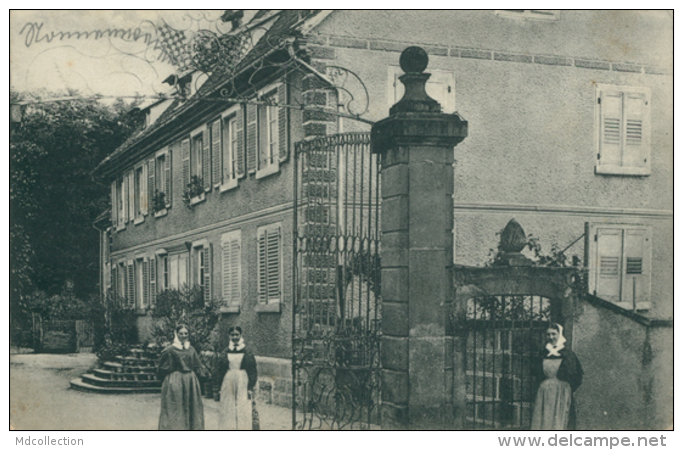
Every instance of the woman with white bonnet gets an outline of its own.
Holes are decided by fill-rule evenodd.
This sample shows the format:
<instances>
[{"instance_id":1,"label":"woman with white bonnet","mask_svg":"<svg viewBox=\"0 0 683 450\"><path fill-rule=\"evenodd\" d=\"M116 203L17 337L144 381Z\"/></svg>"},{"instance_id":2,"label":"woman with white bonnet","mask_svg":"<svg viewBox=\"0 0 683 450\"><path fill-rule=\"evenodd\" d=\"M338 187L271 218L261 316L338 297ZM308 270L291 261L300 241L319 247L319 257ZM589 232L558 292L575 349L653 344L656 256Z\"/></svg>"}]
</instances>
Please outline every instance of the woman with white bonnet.
<instances>
[{"instance_id":1,"label":"woman with white bonnet","mask_svg":"<svg viewBox=\"0 0 683 450\"><path fill-rule=\"evenodd\" d=\"M214 374L214 387L220 394L213 397L220 402L219 413L219 430L252 430L253 423L252 404L254 397L253 391L257 380L257 367L255 357L244 341L241 327L235 326L229 328L229 335L230 341L228 347L219 353Z\"/></svg>"},{"instance_id":2,"label":"woman with white bonnet","mask_svg":"<svg viewBox=\"0 0 683 450\"><path fill-rule=\"evenodd\" d=\"M583 375L583 370L577 357L571 350L565 347L566 340L563 335L563 327L556 323L551 323L546 332L546 339L547 343L540 353L535 367L537 376L543 380L538 389L533 409L531 430L563 430L574 429L576 424L576 407L573 394L582 383Z\"/></svg>"},{"instance_id":3,"label":"woman with white bonnet","mask_svg":"<svg viewBox=\"0 0 683 450\"><path fill-rule=\"evenodd\" d=\"M174 342L162 351L158 366L157 373L158 379L163 380L161 394L161 408L158 426L159 430L204 430L204 415L200 384L198 377L204 378L207 374L206 370L194 348L189 343L189 328L183 324L176 326Z\"/></svg>"}]
</instances>

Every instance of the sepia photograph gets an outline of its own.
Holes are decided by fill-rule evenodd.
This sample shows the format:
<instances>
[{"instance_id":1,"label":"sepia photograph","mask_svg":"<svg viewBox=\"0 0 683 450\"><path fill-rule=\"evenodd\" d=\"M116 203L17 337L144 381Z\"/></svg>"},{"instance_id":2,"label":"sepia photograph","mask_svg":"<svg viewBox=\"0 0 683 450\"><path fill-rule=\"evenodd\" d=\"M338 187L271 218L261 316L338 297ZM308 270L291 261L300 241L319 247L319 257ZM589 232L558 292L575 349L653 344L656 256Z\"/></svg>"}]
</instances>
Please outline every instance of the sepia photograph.
<instances>
[{"instance_id":1,"label":"sepia photograph","mask_svg":"<svg viewBox=\"0 0 683 450\"><path fill-rule=\"evenodd\" d=\"M454 430L473 442L486 436L485 446L614 446L607 434L620 446L674 445L673 10L260 10L214 9L210 10L10 10L10 167L9 438L13 445L58 445L65 431L113 430Z\"/></svg>"}]
</instances>

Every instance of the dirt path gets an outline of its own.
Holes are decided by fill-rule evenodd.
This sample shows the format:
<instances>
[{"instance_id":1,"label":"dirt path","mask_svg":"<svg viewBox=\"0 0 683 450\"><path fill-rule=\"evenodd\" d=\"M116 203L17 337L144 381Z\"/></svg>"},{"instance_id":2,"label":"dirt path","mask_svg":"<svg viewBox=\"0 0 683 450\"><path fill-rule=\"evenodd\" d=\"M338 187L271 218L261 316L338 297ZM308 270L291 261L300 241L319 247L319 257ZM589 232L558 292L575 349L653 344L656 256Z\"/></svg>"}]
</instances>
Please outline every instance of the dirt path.
<instances>
[{"instance_id":1,"label":"dirt path","mask_svg":"<svg viewBox=\"0 0 683 450\"><path fill-rule=\"evenodd\" d=\"M47 354L25 354L10 356L10 420L12 428L18 430L156 430L160 405L160 394L133 394L125 395L88 393L70 389L69 381L83 373L96 364L96 356L89 354L53 355ZM269 405L259 405L262 429L285 430L290 428L290 410ZM207 430L215 430L218 422L217 405L213 401L205 400L205 422Z\"/></svg>"}]
</instances>

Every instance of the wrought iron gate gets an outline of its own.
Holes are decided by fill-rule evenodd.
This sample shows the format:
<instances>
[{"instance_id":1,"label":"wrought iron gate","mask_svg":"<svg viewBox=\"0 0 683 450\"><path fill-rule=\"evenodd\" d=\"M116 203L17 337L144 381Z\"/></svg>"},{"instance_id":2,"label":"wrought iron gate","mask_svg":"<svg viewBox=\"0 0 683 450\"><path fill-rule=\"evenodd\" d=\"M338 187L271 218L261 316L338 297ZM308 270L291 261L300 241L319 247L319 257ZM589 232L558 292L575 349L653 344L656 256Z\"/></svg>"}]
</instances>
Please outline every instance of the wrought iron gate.
<instances>
[{"instance_id":1,"label":"wrought iron gate","mask_svg":"<svg viewBox=\"0 0 683 450\"><path fill-rule=\"evenodd\" d=\"M551 299L542 296L524 295L492 295L471 298L467 300L465 317L458 322L456 333L464 337L464 359L466 396L465 429L528 429L531 421L532 408L535 395L535 382L532 375L534 360L544 342L544 334L551 320Z\"/></svg>"},{"instance_id":2,"label":"wrought iron gate","mask_svg":"<svg viewBox=\"0 0 683 450\"><path fill-rule=\"evenodd\" d=\"M379 202L380 192L378 156L370 152L370 133L345 133L300 142L295 145L294 216L295 221L293 295L295 304L292 335L293 355L293 401L292 420L294 429L366 429L379 427L380 377L379 367L380 277L379 248L380 226Z\"/></svg>"},{"instance_id":3,"label":"wrought iron gate","mask_svg":"<svg viewBox=\"0 0 683 450\"><path fill-rule=\"evenodd\" d=\"M463 420L458 426L467 429L529 429L537 386L540 380L535 378L539 367L536 358L544 344L546 331L551 321L564 325L565 336L570 340L573 324L571 313L575 295L572 288L575 272L574 268L529 266L498 265L491 267L476 267L458 266L454 271L455 294L452 312L454 343L454 367L461 367L465 370L457 374L456 384L465 387Z\"/></svg>"}]
</instances>

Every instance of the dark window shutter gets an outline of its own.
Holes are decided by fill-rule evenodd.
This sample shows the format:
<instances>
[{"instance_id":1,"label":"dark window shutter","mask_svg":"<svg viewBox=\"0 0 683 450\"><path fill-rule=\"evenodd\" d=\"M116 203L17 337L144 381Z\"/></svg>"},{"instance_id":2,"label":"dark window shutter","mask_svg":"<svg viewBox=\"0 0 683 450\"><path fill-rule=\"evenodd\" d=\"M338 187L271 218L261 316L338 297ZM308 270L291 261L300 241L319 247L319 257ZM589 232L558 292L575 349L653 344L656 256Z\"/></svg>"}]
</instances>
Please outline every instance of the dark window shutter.
<instances>
[{"instance_id":1,"label":"dark window shutter","mask_svg":"<svg viewBox=\"0 0 683 450\"><path fill-rule=\"evenodd\" d=\"M277 94L278 98L277 100L279 105L278 110L278 143L279 159L281 162L286 160L288 156L288 115L289 117L288 109L283 105L287 105L288 100L287 95L288 86L285 82L279 85Z\"/></svg>"},{"instance_id":2,"label":"dark window shutter","mask_svg":"<svg viewBox=\"0 0 683 450\"><path fill-rule=\"evenodd\" d=\"M247 169L248 173L254 173L257 168L257 147L258 143L257 126L257 105L251 104L246 104L246 131L247 135L246 139Z\"/></svg>"},{"instance_id":3,"label":"dark window shutter","mask_svg":"<svg viewBox=\"0 0 683 450\"><path fill-rule=\"evenodd\" d=\"M235 130L237 142L236 155L234 155L236 163L236 175L238 179L242 178L246 175L245 168L244 134L244 108L240 106L240 109L237 113L235 125Z\"/></svg>"}]
</instances>

